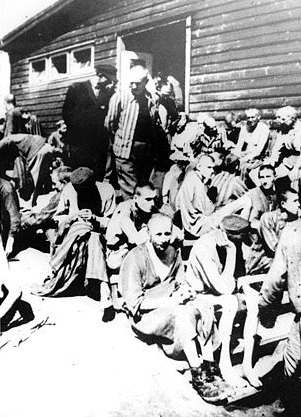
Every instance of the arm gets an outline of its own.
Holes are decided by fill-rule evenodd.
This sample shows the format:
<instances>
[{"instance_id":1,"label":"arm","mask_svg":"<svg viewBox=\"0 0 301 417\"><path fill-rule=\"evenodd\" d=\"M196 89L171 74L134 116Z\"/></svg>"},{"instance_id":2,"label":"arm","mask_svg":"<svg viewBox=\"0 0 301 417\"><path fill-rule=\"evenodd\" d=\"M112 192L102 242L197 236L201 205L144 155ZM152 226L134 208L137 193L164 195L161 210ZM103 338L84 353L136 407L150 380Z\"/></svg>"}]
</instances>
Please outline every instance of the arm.
<instances>
[{"instance_id":1,"label":"arm","mask_svg":"<svg viewBox=\"0 0 301 417\"><path fill-rule=\"evenodd\" d=\"M279 239L278 237L275 229L276 225L271 216L275 213L263 213L259 221L260 223L259 230L266 244L271 251L274 252L276 251L276 247Z\"/></svg>"},{"instance_id":2,"label":"arm","mask_svg":"<svg viewBox=\"0 0 301 417\"><path fill-rule=\"evenodd\" d=\"M114 212L116 208L115 195L115 191L113 187L108 183L103 183L99 186L103 187L103 190L100 190L100 195L102 199L102 204L103 206L102 211L102 215L100 216L94 216L94 220L98 223L101 228L106 229L109 221Z\"/></svg>"},{"instance_id":3,"label":"arm","mask_svg":"<svg viewBox=\"0 0 301 417\"><path fill-rule=\"evenodd\" d=\"M281 153L281 148L282 148L284 144L283 139L283 135L279 133L278 134L275 141L275 142L271 151L271 155L269 159L268 159L266 163L271 163L269 164L275 165L279 160Z\"/></svg>"},{"instance_id":4,"label":"arm","mask_svg":"<svg viewBox=\"0 0 301 417\"><path fill-rule=\"evenodd\" d=\"M144 227L139 231L138 232L136 228L133 221L129 218L124 217L120 222L121 228L123 232L127 237L130 244L139 245L148 241L149 237L146 226Z\"/></svg>"},{"instance_id":5,"label":"arm","mask_svg":"<svg viewBox=\"0 0 301 417\"><path fill-rule=\"evenodd\" d=\"M239 157L241 157L242 151L243 146L245 142L244 136L243 132L244 134L245 127L242 127L242 128L239 134L238 141L233 151L233 154Z\"/></svg>"},{"instance_id":6,"label":"arm","mask_svg":"<svg viewBox=\"0 0 301 417\"><path fill-rule=\"evenodd\" d=\"M211 236L207 235L206 239L202 238L195 244L191 252L189 259L186 276L187 281L195 291L214 293L215 295L232 294L236 286L236 282L234 276L236 253L236 249L234 245L226 239L224 243L220 242L222 244L226 247L226 262L223 271L220 272L214 256L216 249L216 242L211 233ZM220 230L218 233L222 233Z\"/></svg>"},{"instance_id":7,"label":"arm","mask_svg":"<svg viewBox=\"0 0 301 417\"><path fill-rule=\"evenodd\" d=\"M109 132L113 134L115 134L115 133L117 129L120 111L121 102L121 98L120 94L116 92L111 98L109 102L108 111L107 115L105 119L104 125Z\"/></svg>"},{"instance_id":8,"label":"arm","mask_svg":"<svg viewBox=\"0 0 301 417\"><path fill-rule=\"evenodd\" d=\"M213 204L209 200L206 194L206 190L201 190L200 187L204 187L202 183L189 173L185 178L177 196L176 203L177 208L180 210L184 229L195 236L199 236L202 229L202 232L209 231L213 225L212 218L212 214L214 209Z\"/></svg>"},{"instance_id":9,"label":"arm","mask_svg":"<svg viewBox=\"0 0 301 417\"><path fill-rule=\"evenodd\" d=\"M252 201L250 196L246 193L237 199L227 204L219 209L218 210L214 215L215 216L221 219L225 216L227 215L236 214L240 212L240 216L248 220L252 206Z\"/></svg>"},{"instance_id":10,"label":"arm","mask_svg":"<svg viewBox=\"0 0 301 417\"><path fill-rule=\"evenodd\" d=\"M280 297L282 297L283 292L286 281L287 264L285 252L284 247L284 243L288 238L284 232L280 239L272 265L264 281L260 292L259 301L259 307L264 308L278 301Z\"/></svg>"}]
</instances>

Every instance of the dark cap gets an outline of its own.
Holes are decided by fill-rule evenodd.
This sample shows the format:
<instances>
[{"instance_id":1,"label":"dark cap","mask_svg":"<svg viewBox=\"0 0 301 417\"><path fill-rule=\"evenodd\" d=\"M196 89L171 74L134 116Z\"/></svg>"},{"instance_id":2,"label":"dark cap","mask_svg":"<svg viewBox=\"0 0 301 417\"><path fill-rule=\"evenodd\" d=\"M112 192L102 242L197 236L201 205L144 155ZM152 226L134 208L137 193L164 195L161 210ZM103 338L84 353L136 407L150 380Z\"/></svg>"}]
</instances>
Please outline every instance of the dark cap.
<instances>
[{"instance_id":1,"label":"dark cap","mask_svg":"<svg viewBox=\"0 0 301 417\"><path fill-rule=\"evenodd\" d=\"M250 225L249 221L248 221L241 217L237 215L233 214L234 215L229 215L224 217L222 220L222 226L224 227L225 231L233 234L237 234L241 233L246 232L249 230Z\"/></svg>"},{"instance_id":2,"label":"dark cap","mask_svg":"<svg viewBox=\"0 0 301 417\"><path fill-rule=\"evenodd\" d=\"M95 183L95 177L94 173L90 168L86 167L79 167L72 172L70 178L72 185L77 186L86 186Z\"/></svg>"},{"instance_id":3,"label":"dark cap","mask_svg":"<svg viewBox=\"0 0 301 417\"><path fill-rule=\"evenodd\" d=\"M106 64L98 64L95 69L97 75L102 75L106 78L112 81L116 82L117 80L117 75L116 77L117 71L117 70L114 66Z\"/></svg>"}]
</instances>

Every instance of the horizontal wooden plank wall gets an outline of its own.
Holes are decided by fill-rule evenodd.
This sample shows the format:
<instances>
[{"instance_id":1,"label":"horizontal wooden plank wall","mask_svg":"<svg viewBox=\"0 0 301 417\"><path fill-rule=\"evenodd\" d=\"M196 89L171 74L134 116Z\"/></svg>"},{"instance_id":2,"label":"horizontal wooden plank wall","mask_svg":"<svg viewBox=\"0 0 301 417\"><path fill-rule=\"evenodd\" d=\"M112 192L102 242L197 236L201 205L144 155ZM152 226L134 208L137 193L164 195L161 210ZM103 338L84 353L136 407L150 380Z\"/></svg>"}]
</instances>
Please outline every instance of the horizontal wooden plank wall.
<instances>
[{"instance_id":1,"label":"horizontal wooden plank wall","mask_svg":"<svg viewBox=\"0 0 301 417\"><path fill-rule=\"evenodd\" d=\"M155 23L161 20L171 19L175 16L186 15L198 9L201 2L197 0L121 0L109 10L101 15L93 18L80 27L60 37L33 54L36 55L53 51L91 40L95 42L95 65L101 62L116 64L117 33L125 33L147 24ZM61 118L61 112L67 88L76 79L56 81L39 86L28 86L29 72L29 56L12 64L12 91L16 96L18 105L31 109L40 119L47 134L55 128L55 122Z\"/></svg>"},{"instance_id":2,"label":"horizontal wooden plank wall","mask_svg":"<svg viewBox=\"0 0 301 417\"><path fill-rule=\"evenodd\" d=\"M190 110L194 120L199 111L210 111L217 119L222 119L228 111L240 112L251 106L260 107L265 118L271 118L274 108L289 104L301 108L301 31L299 22L301 15L301 0L138 0L122 0L100 16L95 17L80 27L65 34L34 54L45 53L90 40L95 42L95 64L102 62L116 64L117 33L130 33L138 28L180 16L192 15L192 38L190 86ZM16 96L19 105L29 108L39 116L47 132L53 130L55 122L61 118L61 111L67 88L74 79L57 81L38 87L28 86L29 68L29 57L12 63L12 91Z\"/></svg>"},{"instance_id":3,"label":"horizontal wooden plank wall","mask_svg":"<svg viewBox=\"0 0 301 417\"><path fill-rule=\"evenodd\" d=\"M207 0L200 12L195 13L193 17L192 38L190 94L190 109L194 119L199 111L210 111L217 119L221 119L229 111L240 112L249 107L257 107L261 109L265 118L273 118L273 110L284 105L291 105L301 108L301 29L300 25L301 9L301 2L297 0L259 0L213 1Z\"/></svg>"}]
</instances>

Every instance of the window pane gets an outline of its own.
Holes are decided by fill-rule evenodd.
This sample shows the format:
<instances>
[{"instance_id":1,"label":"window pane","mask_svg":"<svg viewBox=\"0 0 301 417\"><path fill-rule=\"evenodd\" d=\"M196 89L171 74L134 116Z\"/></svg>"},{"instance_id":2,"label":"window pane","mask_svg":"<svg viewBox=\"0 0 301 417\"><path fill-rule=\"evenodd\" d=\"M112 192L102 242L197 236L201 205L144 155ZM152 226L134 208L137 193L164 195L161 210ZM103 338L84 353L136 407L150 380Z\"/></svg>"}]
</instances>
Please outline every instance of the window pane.
<instances>
[{"instance_id":1,"label":"window pane","mask_svg":"<svg viewBox=\"0 0 301 417\"><path fill-rule=\"evenodd\" d=\"M31 67L31 78L33 82L36 82L45 80L46 76L46 63L45 59L41 60L32 62Z\"/></svg>"},{"instance_id":2,"label":"window pane","mask_svg":"<svg viewBox=\"0 0 301 417\"><path fill-rule=\"evenodd\" d=\"M61 75L67 74L67 56L65 53L64 55L56 56L57 57L52 57L51 62L52 62L51 67L51 73L52 77L55 77Z\"/></svg>"},{"instance_id":3,"label":"window pane","mask_svg":"<svg viewBox=\"0 0 301 417\"><path fill-rule=\"evenodd\" d=\"M91 58L92 52L91 48L86 48L88 49L83 49L76 51L73 52L73 65L72 67L74 72L79 72L91 67Z\"/></svg>"}]
</instances>

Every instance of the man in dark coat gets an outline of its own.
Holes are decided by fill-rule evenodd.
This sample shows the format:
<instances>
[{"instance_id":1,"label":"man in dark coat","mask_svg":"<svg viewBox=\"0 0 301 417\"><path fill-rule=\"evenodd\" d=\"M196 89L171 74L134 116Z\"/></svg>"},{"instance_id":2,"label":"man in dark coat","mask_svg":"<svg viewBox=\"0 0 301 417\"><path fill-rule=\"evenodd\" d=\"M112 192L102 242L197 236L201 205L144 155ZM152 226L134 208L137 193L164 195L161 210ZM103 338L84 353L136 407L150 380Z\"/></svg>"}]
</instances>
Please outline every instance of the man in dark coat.
<instances>
[{"instance_id":1,"label":"man in dark coat","mask_svg":"<svg viewBox=\"0 0 301 417\"><path fill-rule=\"evenodd\" d=\"M67 126L67 136L66 141L69 151L68 165L75 169L81 166L85 166L91 168L95 173L97 180L102 180L104 176L109 143L109 137L103 123L107 108L102 102L102 87L105 78L109 84L116 81L116 70L113 66L103 65L96 68L95 74L91 76L89 80L72 84L68 89L63 107L63 117Z\"/></svg>"}]
</instances>

